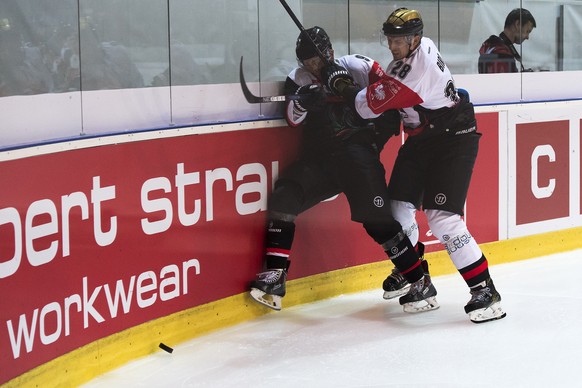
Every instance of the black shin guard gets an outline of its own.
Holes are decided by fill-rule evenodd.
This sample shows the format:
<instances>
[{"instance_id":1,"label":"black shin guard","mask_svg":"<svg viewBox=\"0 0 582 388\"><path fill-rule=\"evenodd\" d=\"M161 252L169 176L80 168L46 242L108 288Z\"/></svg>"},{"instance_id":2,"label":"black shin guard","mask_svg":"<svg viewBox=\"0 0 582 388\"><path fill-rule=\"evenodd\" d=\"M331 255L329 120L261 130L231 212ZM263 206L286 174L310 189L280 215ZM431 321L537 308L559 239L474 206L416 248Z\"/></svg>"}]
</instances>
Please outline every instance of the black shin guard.
<instances>
[{"instance_id":1,"label":"black shin guard","mask_svg":"<svg viewBox=\"0 0 582 388\"><path fill-rule=\"evenodd\" d=\"M294 238L295 228L295 223L290 219L280 219L270 218L268 222L267 229L265 246L266 252L266 267L269 269L287 269L288 265L288 258Z\"/></svg>"},{"instance_id":2,"label":"black shin guard","mask_svg":"<svg viewBox=\"0 0 582 388\"><path fill-rule=\"evenodd\" d=\"M382 246L390 259L395 266L406 279L411 284L422 278L424 274L418 254L408 238L403 232L400 232L390 240L382 244Z\"/></svg>"},{"instance_id":3,"label":"black shin guard","mask_svg":"<svg viewBox=\"0 0 582 388\"><path fill-rule=\"evenodd\" d=\"M470 265L459 270L459 272L462 276L470 288L474 287L490 278L488 267L488 263L486 257L482 254L481 258L474 263Z\"/></svg>"}]
</instances>

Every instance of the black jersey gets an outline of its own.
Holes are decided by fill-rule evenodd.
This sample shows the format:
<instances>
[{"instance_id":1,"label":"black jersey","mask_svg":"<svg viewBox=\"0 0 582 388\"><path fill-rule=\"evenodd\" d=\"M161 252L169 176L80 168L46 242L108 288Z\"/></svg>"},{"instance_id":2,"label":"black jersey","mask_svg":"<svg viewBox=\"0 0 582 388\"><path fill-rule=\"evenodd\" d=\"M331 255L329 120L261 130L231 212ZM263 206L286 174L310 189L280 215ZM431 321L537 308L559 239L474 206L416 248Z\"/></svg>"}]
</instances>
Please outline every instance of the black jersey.
<instances>
[{"instance_id":1,"label":"black jersey","mask_svg":"<svg viewBox=\"0 0 582 388\"><path fill-rule=\"evenodd\" d=\"M348 138L354 133L366 129L374 130L372 122L359 116L342 98L334 95L323 85L320 80L303 67L298 67L288 75L285 86L287 95L295 93L299 87L311 84L319 84L326 92L326 102L320 111L312 112L300 111L291 100L287 105L286 110L286 120L290 126L295 127L303 124L306 128L304 143L306 147L315 147L320 150L332 147L338 147L340 143ZM377 62L362 55L346 55L335 60L335 62L349 71L359 88L364 88L380 79L385 74Z\"/></svg>"}]
</instances>

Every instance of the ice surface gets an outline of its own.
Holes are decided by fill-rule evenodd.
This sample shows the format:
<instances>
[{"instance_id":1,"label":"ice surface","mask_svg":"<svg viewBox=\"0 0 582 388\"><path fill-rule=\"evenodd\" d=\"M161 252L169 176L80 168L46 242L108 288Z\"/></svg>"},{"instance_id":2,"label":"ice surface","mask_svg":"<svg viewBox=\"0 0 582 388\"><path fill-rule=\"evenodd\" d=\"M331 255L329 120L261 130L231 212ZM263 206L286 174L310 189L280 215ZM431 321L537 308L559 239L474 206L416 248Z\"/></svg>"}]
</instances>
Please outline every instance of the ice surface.
<instances>
[{"instance_id":1,"label":"ice surface","mask_svg":"<svg viewBox=\"0 0 582 388\"><path fill-rule=\"evenodd\" d=\"M471 323L462 308L470 298L466 285L458 274L433 278L441 309L417 314L405 314L396 300L384 301L381 289L343 296L311 304L293 307L198 338L174 347L173 355L161 351L151 356L137 360L90 382L85 387L272 387L276 388L293 387L476 387L557 387L582 385L580 377L582 354L582 295L579 276L582 272L582 249L529 260L494 266L490 270L508 316L501 320L480 324Z\"/></svg>"}]
</instances>

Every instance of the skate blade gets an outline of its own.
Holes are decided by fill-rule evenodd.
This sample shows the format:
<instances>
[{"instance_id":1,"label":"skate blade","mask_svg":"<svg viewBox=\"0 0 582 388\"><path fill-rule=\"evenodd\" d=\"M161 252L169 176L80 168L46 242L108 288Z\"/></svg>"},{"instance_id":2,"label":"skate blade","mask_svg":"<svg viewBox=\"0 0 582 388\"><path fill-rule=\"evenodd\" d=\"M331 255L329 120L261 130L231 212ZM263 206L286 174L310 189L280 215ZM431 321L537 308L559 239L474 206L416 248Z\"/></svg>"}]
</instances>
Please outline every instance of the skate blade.
<instances>
[{"instance_id":1,"label":"skate blade","mask_svg":"<svg viewBox=\"0 0 582 388\"><path fill-rule=\"evenodd\" d=\"M486 308L482 309L475 310L468 313L470 320L475 323L483 323L504 318L506 314L501 307L500 303L498 302Z\"/></svg>"},{"instance_id":2,"label":"skate blade","mask_svg":"<svg viewBox=\"0 0 582 388\"><path fill-rule=\"evenodd\" d=\"M410 284L408 284L408 285L401 289L393 291L384 291L383 298L383 299L387 300L402 296L409 292Z\"/></svg>"},{"instance_id":3,"label":"skate blade","mask_svg":"<svg viewBox=\"0 0 582 388\"><path fill-rule=\"evenodd\" d=\"M256 301L261 304L274 310L280 311L282 307L282 297L280 296L267 294L263 291L255 288L252 288L250 292L251 297Z\"/></svg>"},{"instance_id":4,"label":"skate blade","mask_svg":"<svg viewBox=\"0 0 582 388\"><path fill-rule=\"evenodd\" d=\"M430 297L425 300L407 303L404 304L403 307L404 312L411 313L416 313L428 311L437 309L441 306L437 302L435 297Z\"/></svg>"}]
</instances>

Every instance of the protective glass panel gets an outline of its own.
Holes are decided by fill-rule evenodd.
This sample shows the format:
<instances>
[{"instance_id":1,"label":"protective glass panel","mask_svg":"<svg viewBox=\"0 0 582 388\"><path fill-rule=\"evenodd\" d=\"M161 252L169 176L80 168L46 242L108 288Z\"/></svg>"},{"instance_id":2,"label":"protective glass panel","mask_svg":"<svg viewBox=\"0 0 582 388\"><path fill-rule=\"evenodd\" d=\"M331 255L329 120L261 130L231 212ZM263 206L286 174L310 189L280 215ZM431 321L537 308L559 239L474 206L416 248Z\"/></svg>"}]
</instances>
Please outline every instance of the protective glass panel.
<instances>
[{"instance_id":1,"label":"protective glass panel","mask_svg":"<svg viewBox=\"0 0 582 388\"><path fill-rule=\"evenodd\" d=\"M0 2L0 104L0 148L88 135L282 117L282 103L249 104L242 94L239 83L239 63L244 56L244 75L252 92L260 96L281 94L284 78L296 66L295 45L299 30L279 1L234 0L4 0ZM582 8L578 1L475 0L403 1L392 3L376 0L286 0L292 11L305 28L322 26L331 37L336 56L356 53L370 56L385 67L392 58L381 30L382 24L394 9L404 7L420 10L424 21L424 35L436 43L453 74L459 76L478 74L479 51L486 40L501 34L507 16L513 8L527 8L535 18L536 27L527 34L523 31L515 33L523 41L512 45L521 60L504 59L519 72L497 78L506 102L578 97L575 91L550 94L540 88L536 72L582 70L582 51L580 47ZM534 74L520 74L522 67ZM501 101L493 97L483 102Z\"/></svg>"},{"instance_id":2,"label":"protective glass panel","mask_svg":"<svg viewBox=\"0 0 582 388\"><path fill-rule=\"evenodd\" d=\"M0 147L5 148L33 142L39 142L78 136L82 129L81 112L81 100L78 92L70 92L79 89L79 80L67 72L71 59L69 52L65 48L65 41L69 31L76 31L78 10L77 0L1 0L0 5L0 120ZM67 43L78 47L78 40L74 37Z\"/></svg>"},{"instance_id":3,"label":"protective glass panel","mask_svg":"<svg viewBox=\"0 0 582 388\"><path fill-rule=\"evenodd\" d=\"M80 0L78 24L79 38L80 86L82 95L83 133L89 135L165 127L171 124L169 109L169 90L145 87L151 85L156 74L169 65L168 23L168 2L164 0Z\"/></svg>"},{"instance_id":4,"label":"protective glass panel","mask_svg":"<svg viewBox=\"0 0 582 388\"><path fill-rule=\"evenodd\" d=\"M557 44L558 52L562 55L559 57L558 66L558 70L582 70L582 41L580 38L582 35L582 5L576 4L566 4L559 7L558 32L558 39Z\"/></svg>"}]
</instances>

